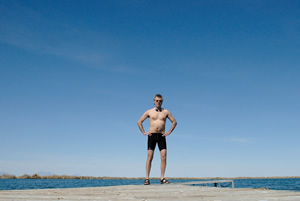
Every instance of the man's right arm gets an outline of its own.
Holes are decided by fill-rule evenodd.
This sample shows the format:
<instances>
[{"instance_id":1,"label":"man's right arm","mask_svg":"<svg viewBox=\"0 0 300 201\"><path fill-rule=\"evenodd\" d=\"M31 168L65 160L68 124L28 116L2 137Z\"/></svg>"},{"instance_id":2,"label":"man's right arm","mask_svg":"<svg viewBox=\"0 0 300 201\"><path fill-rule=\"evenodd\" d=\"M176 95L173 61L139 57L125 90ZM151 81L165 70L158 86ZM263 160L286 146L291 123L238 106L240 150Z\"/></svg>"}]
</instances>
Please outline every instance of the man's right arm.
<instances>
[{"instance_id":1,"label":"man's right arm","mask_svg":"<svg viewBox=\"0 0 300 201\"><path fill-rule=\"evenodd\" d=\"M143 127L143 123L146 118L148 118L149 114L148 115L149 111L146 111L141 117L138 121L137 123L140 130L144 135L149 135L149 132L145 132L145 131Z\"/></svg>"}]
</instances>

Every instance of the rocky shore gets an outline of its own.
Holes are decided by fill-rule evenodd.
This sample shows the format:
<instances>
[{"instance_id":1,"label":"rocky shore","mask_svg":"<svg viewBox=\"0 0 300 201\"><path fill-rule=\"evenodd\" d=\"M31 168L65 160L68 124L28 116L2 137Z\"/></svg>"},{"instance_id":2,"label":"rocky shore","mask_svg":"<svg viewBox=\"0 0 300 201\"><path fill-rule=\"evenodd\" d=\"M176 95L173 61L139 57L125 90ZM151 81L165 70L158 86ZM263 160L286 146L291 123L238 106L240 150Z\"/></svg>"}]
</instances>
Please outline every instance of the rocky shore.
<instances>
[{"instance_id":1,"label":"rocky shore","mask_svg":"<svg viewBox=\"0 0 300 201\"><path fill-rule=\"evenodd\" d=\"M126 180L135 180L144 179L144 177L115 177L103 176L99 177L91 176L80 176L60 175L41 176L37 174L35 174L31 175L27 174L21 176L17 176L8 174L2 174L4 175L0 175L0 179L105 179ZM273 179L294 178L300 178L300 176L275 176L271 177L168 177L168 179L173 180L199 180L216 179L220 180L221 179ZM159 178L154 177L150 179L161 179Z\"/></svg>"}]
</instances>

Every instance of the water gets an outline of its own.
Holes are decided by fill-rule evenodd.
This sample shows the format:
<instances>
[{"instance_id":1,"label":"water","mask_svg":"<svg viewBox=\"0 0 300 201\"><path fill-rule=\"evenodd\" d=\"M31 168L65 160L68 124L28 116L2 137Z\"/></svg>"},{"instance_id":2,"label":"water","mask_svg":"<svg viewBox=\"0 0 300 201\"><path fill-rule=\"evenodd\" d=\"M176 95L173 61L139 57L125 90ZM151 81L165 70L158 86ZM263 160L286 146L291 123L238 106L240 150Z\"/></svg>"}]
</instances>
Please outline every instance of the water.
<instances>
[{"instance_id":1,"label":"water","mask_svg":"<svg viewBox=\"0 0 300 201\"><path fill-rule=\"evenodd\" d=\"M36 189L40 189L63 188L72 188L95 187L111 186L122 185L143 185L144 180L90 180L64 179L0 179L0 190L13 190ZM268 188L274 190L281 190L300 191L300 181L299 177L294 179L234 179L235 188ZM202 181L200 180L170 180L170 182L175 183L187 182L194 181ZM151 184L157 184L161 181L157 180L151 180ZM226 187L231 187L228 182L220 185ZM213 184L209 184L208 186L213 186Z\"/></svg>"},{"instance_id":2,"label":"water","mask_svg":"<svg viewBox=\"0 0 300 201\"><path fill-rule=\"evenodd\" d=\"M299 178L296 178L292 179L246 179L244 180L240 179L234 180L235 187L240 188L268 188L274 190L285 190L296 191L300 191L300 180Z\"/></svg>"}]
</instances>

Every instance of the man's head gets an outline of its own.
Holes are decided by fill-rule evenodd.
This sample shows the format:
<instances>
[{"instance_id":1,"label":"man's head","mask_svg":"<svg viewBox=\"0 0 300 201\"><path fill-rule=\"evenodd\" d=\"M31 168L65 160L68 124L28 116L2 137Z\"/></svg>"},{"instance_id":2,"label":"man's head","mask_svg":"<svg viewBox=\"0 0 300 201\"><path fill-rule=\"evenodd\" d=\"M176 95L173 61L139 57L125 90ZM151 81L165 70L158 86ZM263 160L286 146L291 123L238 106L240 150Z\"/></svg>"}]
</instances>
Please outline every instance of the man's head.
<instances>
[{"instance_id":1,"label":"man's head","mask_svg":"<svg viewBox=\"0 0 300 201\"><path fill-rule=\"evenodd\" d=\"M156 94L154 97L154 104L156 108L161 108L161 106L163 102L163 98L161 94Z\"/></svg>"}]
</instances>

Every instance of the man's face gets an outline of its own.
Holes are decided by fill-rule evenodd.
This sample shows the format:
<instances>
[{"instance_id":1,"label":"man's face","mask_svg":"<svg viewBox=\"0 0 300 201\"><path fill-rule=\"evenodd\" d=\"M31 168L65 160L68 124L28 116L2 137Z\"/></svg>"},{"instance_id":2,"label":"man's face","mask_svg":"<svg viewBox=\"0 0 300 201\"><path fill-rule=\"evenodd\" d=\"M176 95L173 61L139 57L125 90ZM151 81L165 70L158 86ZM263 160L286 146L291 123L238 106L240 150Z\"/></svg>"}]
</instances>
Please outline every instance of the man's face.
<instances>
[{"instance_id":1,"label":"man's face","mask_svg":"<svg viewBox=\"0 0 300 201\"><path fill-rule=\"evenodd\" d=\"M155 97L154 102L155 107L160 108L163 102L163 99L159 97Z\"/></svg>"}]
</instances>

